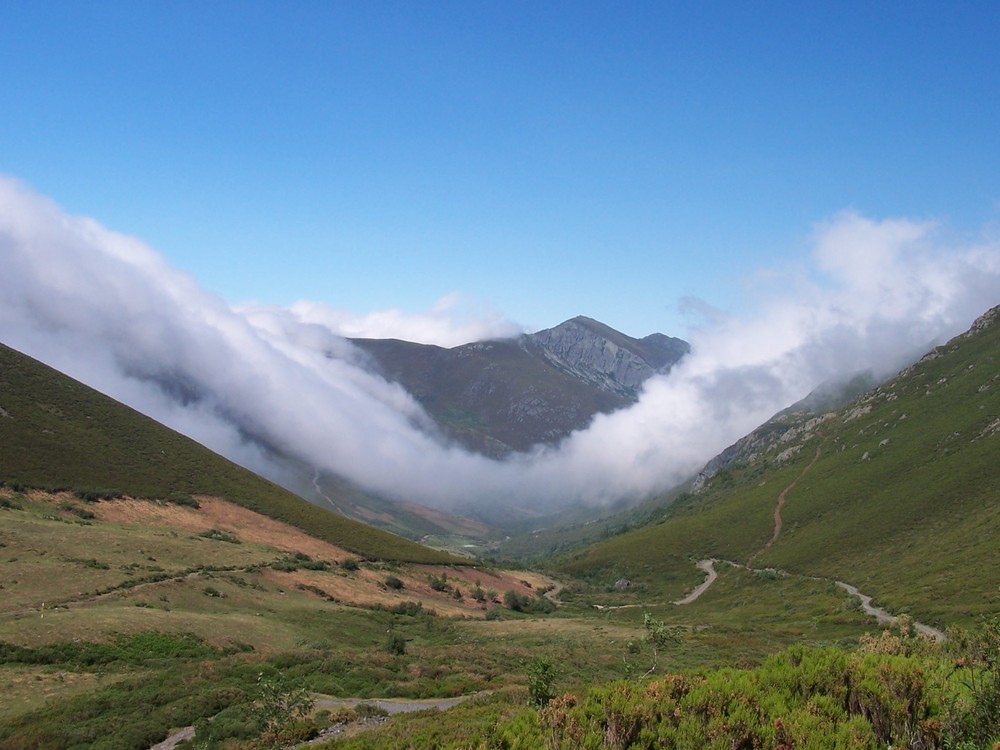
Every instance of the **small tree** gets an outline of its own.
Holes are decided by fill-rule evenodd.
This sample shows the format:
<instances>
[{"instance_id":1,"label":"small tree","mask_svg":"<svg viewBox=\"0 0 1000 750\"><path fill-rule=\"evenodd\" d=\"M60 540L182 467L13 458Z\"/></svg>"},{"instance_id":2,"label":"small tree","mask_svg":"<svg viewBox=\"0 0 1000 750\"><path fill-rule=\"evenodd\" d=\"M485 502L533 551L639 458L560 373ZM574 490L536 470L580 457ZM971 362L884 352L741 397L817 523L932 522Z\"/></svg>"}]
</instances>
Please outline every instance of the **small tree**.
<instances>
[{"instance_id":1,"label":"small tree","mask_svg":"<svg viewBox=\"0 0 1000 750\"><path fill-rule=\"evenodd\" d=\"M540 657L533 660L528 669L528 680L530 703L535 706L542 707L548 704L555 696L553 686L556 675L555 666L546 658Z\"/></svg>"},{"instance_id":2,"label":"small tree","mask_svg":"<svg viewBox=\"0 0 1000 750\"><path fill-rule=\"evenodd\" d=\"M523 611L525 602L524 599L511 589L504 592L504 605L513 611Z\"/></svg>"},{"instance_id":3,"label":"small tree","mask_svg":"<svg viewBox=\"0 0 1000 750\"><path fill-rule=\"evenodd\" d=\"M640 677L644 678L654 673L658 665L659 652L681 641L681 629L677 627L667 626L663 621L654 619L650 613L646 612L643 615L643 626L646 632L639 644L631 640L626 646L626 652L623 656L626 674L632 676L636 671L635 666L628 661L628 654L639 654L645 646L651 650L651 663L649 667Z\"/></svg>"},{"instance_id":4,"label":"small tree","mask_svg":"<svg viewBox=\"0 0 1000 750\"><path fill-rule=\"evenodd\" d=\"M314 701L304 688L291 689L280 672L272 677L259 672L254 696L253 716L265 738L273 738L286 726L297 719L307 716L314 706Z\"/></svg>"}]
</instances>

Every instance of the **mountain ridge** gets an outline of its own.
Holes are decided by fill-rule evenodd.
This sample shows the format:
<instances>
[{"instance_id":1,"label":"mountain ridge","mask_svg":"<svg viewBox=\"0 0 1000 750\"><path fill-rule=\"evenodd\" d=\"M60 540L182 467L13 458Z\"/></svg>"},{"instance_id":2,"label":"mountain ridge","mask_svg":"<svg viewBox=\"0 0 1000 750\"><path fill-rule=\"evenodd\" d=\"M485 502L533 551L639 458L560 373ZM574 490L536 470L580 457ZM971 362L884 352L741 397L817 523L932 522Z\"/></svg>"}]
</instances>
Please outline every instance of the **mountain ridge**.
<instances>
[{"instance_id":1,"label":"mountain ridge","mask_svg":"<svg viewBox=\"0 0 1000 750\"><path fill-rule=\"evenodd\" d=\"M506 339L487 339L450 348L391 339L349 339L370 357L374 371L405 388L433 418L444 435L469 449L497 459L542 443L552 445L589 423L597 413L608 413L634 403L645 379L667 371L691 349L686 341L657 333L636 340L593 319L579 316L550 329Z\"/></svg>"}]
</instances>

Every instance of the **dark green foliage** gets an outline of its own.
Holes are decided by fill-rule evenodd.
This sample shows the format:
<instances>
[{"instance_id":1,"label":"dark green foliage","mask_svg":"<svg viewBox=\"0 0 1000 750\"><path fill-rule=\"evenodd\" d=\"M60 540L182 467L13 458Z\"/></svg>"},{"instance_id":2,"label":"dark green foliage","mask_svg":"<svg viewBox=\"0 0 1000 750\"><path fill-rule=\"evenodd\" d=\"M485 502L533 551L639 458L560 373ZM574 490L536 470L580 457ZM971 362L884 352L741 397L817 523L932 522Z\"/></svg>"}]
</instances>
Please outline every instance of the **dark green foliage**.
<instances>
[{"instance_id":1,"label":"dark green foliage","mask_svg":"<svg viewBox=\"0 0 1000 750\"><path fill-rule=\"evenodd\" d=\"M400 590L404 588L404 584L402 580L397 577L393 575L389 575L384 582L386 587L392 589L396 590Z\"/></svg>"},{"instance_id":2,"label":"dark green foliage","mask_svg":"<svg viewBox=\"0 0 1000 750\"><path fill-rule=\"evenodd\" d=\"M82 519L91 520L96 517L93 512L69 502L62 502L59 507L62 510L77 516Z\"/></svg>"},{"instance_id":3,"label":"dark green foliage","mask_svg":"<svg viewBox=\"0 0 1000 750\"><path fill-rule=\"evenodd\" d=\"M168 502L179 506L189 507L195 509L200 509L200 503L188 493L180 492L173 492L167 499Z\"/></svg>"},{"instance_id":4,"label":"dark green foliage","mask_svg":"<svg viewBox=\"0 0 1000 750\"><path fill-rule=\"evenodd\" d=\"M521 612L527 603L527 597L523 597L512 590L506 590L503 599L505 606L513 611Z\"/></svg>"},{"instance_id":5,"label":"dark green foliage","mask_svg":"<svg viewBox=\"0 0 1000 750\"><path fill-rule=\"evenodd\" d=\"M352 572L359 570L360 566L358 561L354 558L346 558L339 564L343 569L347 571Z\"/></svg>"},{"instance_id":6,"label":"dark green foliage","mask_svg":"<svg viewBox=\"0 0 1000 750\"><path fill-rule=\"evenodd\" d=\"M749 748L807 747L816 748L937 747L940 740L938 708L933 685L920 658L861 653L852 655L836 649L814 650L797 647L769 659L760 667L748 671L727 668L701 675L674 675L648 682L620 682L592 689L581 699L569 695L553 700L541 713L536 738L522 737L520 741L550 747L656 748L660 747Z\"/></svg>"},{"instance_id":7,"label":"dark green foliage","mask_svg":"<svg viewBox=\"0 0 1000 750\"><path fill-rule=\"evenodd\" d=\"M421 602L406 601L393 606L388 610L394 614L410 616L415 616L433 614L429 610L425 610Z\"/></svg>"},{"instance_id":8,"label":"dark green foliage","mask_svg":"<svg viewBox=\"0 0 1000 750\"><path fill-rule=\"evenodd\" d=\"M288 741L294 742L310 738L315 732L300 726L299 730L306 729L304 738L297 735L301 732L286 732L301 718L308 715L314 705L314 701L303 687L293 687L281 672L270 674L261 673L257 675L256 687L251 696L251 714L266 741L276 746L283 746Z\"/></svg>"},{"instance_id":9,"label":"dark green foliage","mask_svg":"<svg viewBox=\"0 0 1000 750\"><path fill-rule=\"evenodd\" d=\"M0 641L0 663L61 665L87 668L118 663L138 665L147 665L170 659L203 659L220 657L225 653L206 644L200 639L192 635L180 635L149 631L132 635L120 635L111 643L78 642L60 643L35 647L21 646Z\"/></svg>"},{"instance_id":10,"label":"dark green foliage","mask_svg":"<svg viewBox=\"0 0 1000 750\"><path fill-rule=\"evenodd\" d=\"M387 639L385 650L392 655L400 656L406 654L406 638L397 633L390 633Z\"/></svg>"},{"instance_id":11,"label":"dark green foliage","mask_svg":"<svg viewBox=\"0 0 1000 750\"><path fill-rule=\"evenodd\" d=\"M116 499L120 499L124 497L124 493L119 490L109 489L100 489L84 488L74 490L74 495L85 502L95 503L103 500L108 501Z\"/></svg>"},{"instance_id":12,"label":"dark green foliage","mask_svg":"<svg viewBox=\"0 0 1000 750\"><path fill-rule=\"evenodd\" d=\"M198 536L209 539L234 544L239 544L242 542L235 535L229 532L213 528L200 533Z\"/></svg>"},{"instance_id":13,"label":"dark green foliage","mask_svg":"<svg viewBox=\"0 0 1000 750\"><path fill-rule=\"evenodd\" d=\"M14 500L3 497L0 497L0 509L9 510L23 510L23 506Z\"/></svg>"},{"instance_id":14,"label":"dark green foliage","mask_svg":"<svg viewBox=\"0 0 1000 750\"><path fill-rule=\"evenodd\" d=\"M947 736L953 746L987 747L1000 739L1000 618L994 617L984 623L973 633L955 633L949 647L954 655L954 676L958 677L962 689L950 702L946 726Z\"/></svg>"},{"instance_id":15,"label":"dark green foliage","mask_svg":"<svg viewBox=\"0 0 1000 750\"><path fill-rule=\"evenodd\" d=\"M293 572L300 569L317 570L317 571L328 570L330 566L329 562L318 560L313 560L307 555L303 553L295 553L294 555L283 558L271 564L270 567L283 572Z\"/></svg>"},{"instance_id":16,"label":"dark green foliage","mask_svg":"<svg viewBox=\"0 0 1000 750\"><path fill-rule=\"evenodd\" d=\"M296 589L304 591L308 591L329 602L337 602L336 598L331 595L320 587L310 584L296 583Z\"/></svg>"},{"instance_id":17,"label":"dark green foliage","mask_svg":"<svg viewBox=\"0 0 1000 750\"><path fill-rule=\"evenodd\" d=\"M547 614L555 610L555 605L543 596L533 597L519 594L515 591L511 590L507 590L504 594L503 601L505 606L512 611L536 614Z\"/></svg>"}]
</instances>

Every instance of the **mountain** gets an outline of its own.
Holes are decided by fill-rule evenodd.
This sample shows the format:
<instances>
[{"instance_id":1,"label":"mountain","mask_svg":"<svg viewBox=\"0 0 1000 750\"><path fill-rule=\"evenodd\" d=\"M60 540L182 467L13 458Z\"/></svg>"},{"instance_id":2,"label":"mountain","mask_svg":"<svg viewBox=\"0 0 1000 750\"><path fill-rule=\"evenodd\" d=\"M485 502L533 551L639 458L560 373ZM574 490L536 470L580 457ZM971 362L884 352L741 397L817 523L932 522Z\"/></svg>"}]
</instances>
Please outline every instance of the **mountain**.
<instances>
[{"instance_id":1,"label":"mountain","mask_svg":"<svg viewBox=\"0 0 1000 750\"><path fill-rule=\"evenodd\" d=\"M225 498L254 511L299 528L319 538L365 557L422 562L454 562L455 558L318 507L208 450L203 446L39 362L0 343L0 481L42 489L72 490L90 496L113 495L165 499L201 495Z\"/></svg>"},{"instance_id":2,"label":"mountain","mask_svg":"<svg viewBox=\"0 0 1000 750\"><path fill-rule=\"evenodd\" d=\"M555 327L524 336L526 345L537 350L545 360L583 382L588 382L604 391L620 395L634 401L643 383L654 374L666 372L690 351L690 345L681 339L655 333L640 339L634 339L590 318L578 316Z\"/></svg>"},{"instance_id":3,"label":"mountain","mask_svg":"<svg viewBox=\"0 0 1000 750\"><path fill-rule=\"evenodd\" d=\"M448 349L396 340L352 339L353 343L371 357L373 367L386 378L399 383L420 402L444 433L467 448L492 457L501 457L515 451L524 451L540 443L553 444L589 423L595 414L613 411L634 402L644 381L656 373L666 372L690 350L685 341L656 333L637 340L589 318L576 317L553 328L515 338L476 342Z\"/></svg>"},{"instance_id":4,"label":"mountain","mask_svg":"<svg viewBox=\"0 0 1000 750\"><path fill-rule=\"evenodd\" d=\"M931 624L966 622L1000 609L1000 434L1000 308L994 308L979 318L967 332L928 353L920 361L840 407L822 411L809 408L788 409L708 463L694 492L683 494L648 525L581 550L562 563L565 570L610 582L623 577L669 597L680 597L697 579L694 562L711 558L760 569L776 568L781 574L851 582L896 613L910 613Z\"/></svg>"}]
</instances>

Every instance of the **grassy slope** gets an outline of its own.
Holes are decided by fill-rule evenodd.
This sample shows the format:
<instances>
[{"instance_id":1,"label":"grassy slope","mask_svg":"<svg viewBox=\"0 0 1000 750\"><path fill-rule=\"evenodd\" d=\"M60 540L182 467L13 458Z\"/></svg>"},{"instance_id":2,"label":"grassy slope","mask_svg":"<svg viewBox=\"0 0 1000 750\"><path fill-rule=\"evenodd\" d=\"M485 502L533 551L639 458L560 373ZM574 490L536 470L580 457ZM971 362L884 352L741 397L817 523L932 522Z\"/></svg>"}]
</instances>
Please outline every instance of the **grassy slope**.
<instances>
[{"instance_id":1,"label":"grassy slope","mask_svg":"<svg viewBox=\"0 0 1000 750\"><path fill-rule=\"evenodd\" d=\"M321 509L223 458L195 442L28 357L0 344L0 405L6 416L0 415L0 481L15 481L38 487L78 489L113 489L135 497L164 498L176 493L219 496L288 523L362 556L420 562L456 562L455 558Z\"/></svg>"},{"instance_id":2,"label":"grassy slope","mask_svg":"<svg viewBox=\"0 0 1000 750\"><path fill-rule=\"evenodd\" d=\"M1000 435L992 427L1000 416L1000 323L995 322L975 335L959 337L825 422L817 433L800 438L801 449L790 463L776 463L773 451L756 462L719 473L701 496L681 500L661 522L592 547L565 563L566 570L608 580L623 574L645 583L653 591L674 597L689 588L699 575L691 566L694 559L714 557L744 562L767 542L773 530L772 514L778 494L802 473L821 443L821 457L788 494L782 533L776 544L757 558L754 565L850 581L892 609L944 624L971 620L1000 607L1000 449Z\"/></svg>"}]
</instances>

